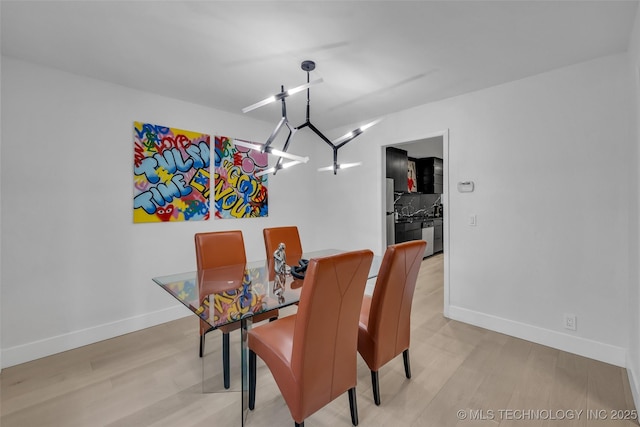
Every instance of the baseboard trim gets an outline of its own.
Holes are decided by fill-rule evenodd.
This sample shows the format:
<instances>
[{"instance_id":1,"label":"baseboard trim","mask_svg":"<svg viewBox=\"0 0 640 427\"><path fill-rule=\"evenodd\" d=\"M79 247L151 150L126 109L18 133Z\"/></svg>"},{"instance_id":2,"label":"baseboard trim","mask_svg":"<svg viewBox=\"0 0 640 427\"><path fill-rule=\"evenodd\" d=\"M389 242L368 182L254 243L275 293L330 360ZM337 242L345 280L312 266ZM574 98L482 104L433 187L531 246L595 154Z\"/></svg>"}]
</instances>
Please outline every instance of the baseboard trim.
<instances>
[{"instance_id":1,"label":"baseboard trim","mask_svg":"<svg viewBox=\"0 0 640 427\"><path fill-rule=\"evenodd\" d=\"M542 328L455 306L449 306L448 314L450 319L459 321L547 346L597 360L617 366L626 368L626 349L621 347L611 345L555 331Z\"/></svg>"},{"instance_id":2,"label":"baseboard trim","mask_svg":"<svg viewBox=\"0 0 640 427\"><path fill-rule=\"evenodd\" d=\"M630 387L634 403L636 409L640 407L640 385L637 380L637 373L634 369L634 363L630 359L632 358L628 352L627 355L627 369L626 367Z\"/></svg>"},{"instance_id":3,"label":"baseboard trim","mask_svg":"<svg viewBox=\"0 0 640 427\"><path fill-rule=\"evenodd\" d=\"M2 368L5 368L76 348L136 331L191 315L191 312L181 305L177 305L168 308L93 327L75 331L45 339L4 349L3 348L1 354Z\"/></svg>"}]
</instances>

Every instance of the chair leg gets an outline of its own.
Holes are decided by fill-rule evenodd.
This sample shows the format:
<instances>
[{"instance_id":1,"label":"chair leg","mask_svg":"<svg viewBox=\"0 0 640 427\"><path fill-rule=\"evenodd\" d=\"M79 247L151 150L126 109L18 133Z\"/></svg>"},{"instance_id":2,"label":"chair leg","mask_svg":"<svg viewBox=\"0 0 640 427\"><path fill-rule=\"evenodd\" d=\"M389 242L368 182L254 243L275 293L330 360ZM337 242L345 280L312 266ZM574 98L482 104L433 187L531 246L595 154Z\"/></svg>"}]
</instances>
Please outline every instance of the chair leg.
<instances>
[{"instance_id":1,"label":"chair leg","mask_svg":"<svg viewBox=\"0 0 640 427\"><path fill-rule=\"evenodd\" d=\"M222 347L223 355L223 372L224 388L229 390L230 386L230 357L229 353L230 341L229 333L223 333L223 349Z\"/></svg>"},{"instance_id":2,"label":"chair leg","mask_svg":"<svg viewBox=\"0 0 640 427\"><path fill-rule=\"evenodd\" d=\"M255 406L256 378L256 353L249 349L249 399L248 406L250 410L253 410Z\"/></svg>"},{"instance_id":3,"label":"chair leg","mask_svg":"<svg viewBox=\"0 0 640 427\"><path fill-rule=\"evenodd\" d=\"M295 425L295 427L304 427L304 421L300 423L298 423L294 421Z\"/></svg>"},{"instance_id":4,"label":"chair leg","mask_svg":"<svg viewBox=\"0 0 640 427\"><path fill-rule=\"evenodd\" d=\"M403 351L403 356L405 371L406 378L410 379L411 378L411 374L409 356L409 349L405 349L407 350Z\"/></svg>"},{"instance_id":5,"label":"chair leg","mask_svg":"<svg viewBox=\"0 0 640 427\"><path fill-rule=\"evenodd\" d=\"M200 337L200 341L199 356L201 358L203 357L205 344L205 335L215 329L213 328L209 328L209 329L203 332Z\"/></svg>"},{"instance_id":6,"label":"chair leg","mask_svg":"<svg viewBox=\"0 0 640 427\"><path fill-rule=\"evenodd\" d=\"M373 395L375 404L378 406L380 405L380 400L379 383L378 372L376 371L371 371L372 387Z\"/></svg>"},{"instance_id":7,"label":"chair leg","mask_svg":"<svg viewBox=\"0 0 640 427\"><path fill-rule=\"evenodd\" d=\"M355 387L348 390L349 400L350 406L351 418L353 426L357 426L358 424L357 402L356 399L356 389Z\"/></svg>"},{"instance_id":8,"label":"chair leg","mask_svg":"<svg viewBox=\"0 0 640 427\"><path fill-rule=\"evenodd\" d=\"M200 335L200 340L199 353L199 357L201 358L203 357L205 342L205 334L201 334L203 335Z\"/></svg>"}]
</instances>

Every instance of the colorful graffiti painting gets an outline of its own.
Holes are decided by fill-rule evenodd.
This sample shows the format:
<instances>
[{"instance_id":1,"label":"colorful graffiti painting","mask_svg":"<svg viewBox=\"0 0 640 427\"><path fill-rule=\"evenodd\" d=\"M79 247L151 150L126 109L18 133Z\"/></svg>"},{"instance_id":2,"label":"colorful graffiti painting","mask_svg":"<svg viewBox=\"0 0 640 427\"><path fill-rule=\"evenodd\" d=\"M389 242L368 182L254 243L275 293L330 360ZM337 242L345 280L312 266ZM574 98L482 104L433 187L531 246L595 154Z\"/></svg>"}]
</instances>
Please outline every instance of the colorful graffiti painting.
<instances>
[{"instance_id":1,"label":"colorful graffiti painting","mask_svg":"<svg viewBox=\"0 0 640 427\"><path fill-rule=\"evenodd\" d=\"M235 145L232 138L221 136L216 136L214 153L215 161L214 181L215 219L264 217L268 216L268 204L267 175L256 177L257 173L267 168L268 164L268 154Z\"/></svg>"},{"instance_id":2,"label":"colorful graffiti painting","mask_svg":"<svg viewBox=\"0 0 640 427\"><path fill-rule=\"evenodd\" d=\"M186 221L205 220L209 218L210 168L210 136L205 134L140 122L134 122L134 196L133 201L134 223L170 221Z\"/></svg>"}]
</instances>

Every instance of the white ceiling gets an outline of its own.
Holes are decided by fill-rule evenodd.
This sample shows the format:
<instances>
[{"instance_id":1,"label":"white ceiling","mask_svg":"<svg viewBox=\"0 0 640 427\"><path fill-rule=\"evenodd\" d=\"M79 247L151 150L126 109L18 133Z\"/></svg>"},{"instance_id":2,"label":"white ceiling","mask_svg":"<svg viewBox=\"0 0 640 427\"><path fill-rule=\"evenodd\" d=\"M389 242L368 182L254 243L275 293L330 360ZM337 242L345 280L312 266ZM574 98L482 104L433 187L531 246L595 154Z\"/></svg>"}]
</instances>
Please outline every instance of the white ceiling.
<instances>
[{"instance_id":1,"label":"white ceiling","mask_svg":"<svg viewBox=\"0 0 640 427\"><path fill-rule=\"evenodd\" d=\"M393 145L391 146L407 151L408 157L417 158L436 157L443 158L443 137L441 136L432 137Z\"/></svg>"},{"instance_id":2,"label":"white ceiling","mask_svg":"<svg viewBox=\"0 0 640 427\"><path fill-rule=\"evenodd\" d=\"M323 131L349 124L360 124L396 111L510 81L609 54L626 51L637 9L637 1L466 1L295 1L283 2L261 1L163 1L1 1L1 54L135 88L240 114L241 109L279 91L281 84L287 89L307 82L299 63L309 58L318 64L310 79L323 78L325 82L311 88L311 121ZM293 126L303 122L304 92L288 98L287 106ZM248 113L249 117L275 122L280 118L280 105L274 104Z\"/></svg>"}]
</instances>

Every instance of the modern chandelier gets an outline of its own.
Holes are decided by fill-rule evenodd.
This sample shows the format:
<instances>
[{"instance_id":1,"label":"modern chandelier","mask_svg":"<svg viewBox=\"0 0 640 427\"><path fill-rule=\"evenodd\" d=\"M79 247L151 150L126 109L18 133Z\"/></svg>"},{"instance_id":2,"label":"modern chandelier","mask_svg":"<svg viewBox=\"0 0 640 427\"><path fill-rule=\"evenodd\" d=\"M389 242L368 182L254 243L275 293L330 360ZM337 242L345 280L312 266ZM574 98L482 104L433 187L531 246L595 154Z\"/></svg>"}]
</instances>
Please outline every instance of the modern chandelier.
<instances>
[{"instance_id":1,"label":"modern chandelier","mask_svg":"<svg viewBox=\"0 0 640 427\"><path fill-rule=\"evenodd\" d=\"M294 165L308 162L309 157L295 155L287 152L292 138L297 131L308 127L321 139L330 146L333 151L333 165L317 169L320 171L332 171L335 175L339 169L344 169L360 165L362 163L338 163L338 150L378 122L379 120L372 121L332 141L328 139L325 135L312 124L310 118L310 87L322 82L322 78L310 82L310 72L315 69L315 62L306 60L301 63L301 67L307 74L307 83L303 85L285 91L282 85L279 93L247 107L241 110L245 113L279 100L282 105L282 116L272 133L264 144L258 144L248 141L235 139L235 144L279 157L275 166L260 172L255 176L259 176L271 173L276 174L278 170L287 168ZM306 121L298 126L292 126L287 118L286 105L286 97L307 89ZM270 146L284 126L287 128L289 132L282 150ZM289 162L282 161L288 158Z\"/></svg>"}]
</instances>

